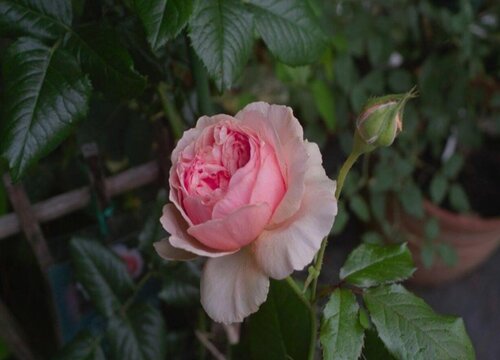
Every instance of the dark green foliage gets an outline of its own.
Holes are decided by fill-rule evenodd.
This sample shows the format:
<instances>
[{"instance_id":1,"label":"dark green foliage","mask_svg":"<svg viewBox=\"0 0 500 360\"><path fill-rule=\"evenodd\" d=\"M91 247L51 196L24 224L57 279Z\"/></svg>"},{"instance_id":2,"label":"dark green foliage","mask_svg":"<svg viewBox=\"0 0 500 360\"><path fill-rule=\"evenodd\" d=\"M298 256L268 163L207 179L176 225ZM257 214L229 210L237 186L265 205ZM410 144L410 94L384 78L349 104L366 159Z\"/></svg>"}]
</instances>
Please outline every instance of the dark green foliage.
<instances>
[{"instance_id":1,"label":"dark green foliage","mask_svg":"<svg viewBox=\"0 0 500 360\"><path fill-rule=\"evenodd\" d=\"M78 64L72 56L60 47L58 43L50 47L45 45L39 41L29 38L21 38L9 47L3 63L3 74L5 81L5 90L6 94L3 125L0 140L3 154L9 163L14 179L18 179L27 168L48 153L67 137L76 122L86 116L91 87L87 77L82 73Z\"/></svg>"},{"instance_id":2,"label":"dark green foliage","mask_svg":"<svg viewBox=\"0 0 500 360\"><path fill-rule=\"evenodd\" d=\"M75 268L76 276L86 289L98 310L104 315L111 316L119 311L121 303L120 299L132 293L133 288L133 284L132 280L127 272L125 265L118 257L96 241L94 240L74 238L71 242L71 255Z\"/></svg>"},{"instance_id":3,"label":"dark green foliage","mask_svg":"<svg viewBox=\"0 0 500 360\"><path fill-rule=\"evenodd\" d=\"M71 242L71 255L77 280L81 283L96 307L107 320L107 324L104 333L98 336L82 334L64 347L59 359L64 360L69 358L92 360L104 359L101 343L102 339L107 339L105 348L111 359L129 359L160 360L166 357L166 333L164 320L160 311L151 304L137 301L137 293L142 289L135 286L127 271L124 263L115 254L95 240L78 238L74 238Z\"/></svg>"},{"instance_id":4,"label":"dark green foliage","mask_svg":"<svg viewBox=\"0 0 500 360\"><path fill-rule=\"evenodd\" d=\"M248 320L248 330L250 334L247 355L251 359L257 360L262 359L313 359L313 350L315 345L313 339L315 328L315 316L302 294L289 281L271 281L270 291L267 300L260 308L258 312L250 316Z\"/></svg>"},{"instance_id":5,"label":"dark green foliage","mask_svg":"<svg viewBox=\"0 0 500 360\"><path fill-rule=\"evenodd\" d=\"M462 320L454 317L438 315L422 300L409 292L399 285L391 285L368 290L363 297L381 339L392 354L399 359L475 359L473 347L468 337Z\"/></svg>"},{"instance_id":6,"label":"dark green foliage","mask_svg":"<svg viewBox=\"0 0 500 360\"><path fill-rule=\"evenodd\" d=\"M109 96L117 96L124 97L137 95L142 91L145 85L145 79L134 70L132 59L126 49L121 44L118 35L113 28L105 26L91 25L87 25L79 28L67 35L64 46L76 56L84 71L89 74L94 86Z\"/></svg>"},{"instance_id":7,"label":"dark green foliage","mask_svg":"<svg viewBox=\"0 0 500 360\"><path fill-rule=\"evenodd\" d=\"M167 41L177 36L187 23L191 15L193 8L193 0L163 0L159 1L141 0L135 0L134 4L138 15L142 22L146 32L148 41L154 51L158 50L167 43Z\"/></svg>"},{"instance_id":8,"label":"dark green foliage","mask_svg":"<svg viewBox=\"0 0 500 360\"><path fill-rule=\"evenodd\" d=\"M100 345L100 337L93 336L92 334L86 332L82 332L66 345L63 350L56 358L56 360L105 360L106 358Z\"/></svg>"},{"instance_id":9,"label":"dark green foliage","mask_svg":"<svg viewBox=\"0 0 500 360\"><path fill-rule=\"evenodd\" d=\"M324 36L320 29L314 16L306 1L296 0L249 0L250 7L255 16L256 28L259 33L270 50L279 60L287 64L295 66L307 64L312 62L318 59L324 49Z\"/></svg>"},{"instance_id":10,"label":"dark green foliage","mask_svg":"<svg viewBox=\"0 0 500 360\"><path fill-rule=\"evenodd\" d=\"M210 75L216 79L219 89L230 87L241 72L249 56L253 40L253 22L251 14L247 11L242 2L235 0L206 0L198 3L190 24L190 36L192 44L198 56L207 68Z\"/></svg>"},{"instance_id":11,"label":"dark green foliage","mask_svg":"<svg viewBox=\"0 0 500 360\"><path fill-rule=\"evenodd\" d=\"M385 246L366 244L362 244L355 249L349 256L340 271L340 278L351 284L362 287L366 287L403 280L411 276L415 270L411 256L406 244Z\"/></svg>"},{"instance_id":12,"label":"dark green foliage","mask_svg":"<svg viewBox=\"0 0 500 360\"><path fill-rule=\"evenodd\" d=\"M109 344L111 357L114 359L131 360L160 360L165 359L166 349L166 331L161 312L154 307L148 304L138 304L129 308L126 315L112 317L109 323L106 338Z\"/></svg>"},{"instance_id":13,"label":"dark green foliage","mask_svg":"<svg viewBox=\"0 0 500 360\"><path fill-rule=\"evenodd\" d=\"M346 289L337 289L331 294L330 298L323 311L323 320L320 332L320 339L323 350L323 355L325 360L342 360L357 359L361 352L363 344L363 328L358 320L359 308L355 295L350 291Z\"/></svg>"},{"instance_id":14,"label":"dark green foliage","mask_svg":"<svg viewBox=\"0 0 500 360\"><path fill-rule=\"evenodd\" d=\"M53 0L49 1L39 0L0 0L0 35L29 35L39 39L48 40L53 40L64 34L67 29L71 26L72 20L72 11L71 2L66 0Z\"/></svg>"}]
</instances>

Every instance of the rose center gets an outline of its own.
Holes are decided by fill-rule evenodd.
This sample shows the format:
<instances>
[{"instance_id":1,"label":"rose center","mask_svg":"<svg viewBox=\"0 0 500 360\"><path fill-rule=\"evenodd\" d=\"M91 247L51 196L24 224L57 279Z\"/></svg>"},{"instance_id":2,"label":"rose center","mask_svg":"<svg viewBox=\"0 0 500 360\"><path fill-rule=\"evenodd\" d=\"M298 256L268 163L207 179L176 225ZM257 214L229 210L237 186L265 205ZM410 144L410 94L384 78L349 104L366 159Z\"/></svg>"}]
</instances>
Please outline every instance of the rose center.
<instances>
[{"instance_id":1,"label":"rose center","mask_svg":"<svg viewBox=\"0 0 500 360\"><path fill-rule=\"evenodd\" d=\"M196 151L194 158L182 159L181 165L183 174L182 179L184 187L189 194L199 198L204 205L211 205L223 197L227 190L232 175L240 168L246 165L250 158L250 142L247 135L236 130L231 129L224 125L220 125L215 127L208 141Z\"/></svg>"}]
</instances>

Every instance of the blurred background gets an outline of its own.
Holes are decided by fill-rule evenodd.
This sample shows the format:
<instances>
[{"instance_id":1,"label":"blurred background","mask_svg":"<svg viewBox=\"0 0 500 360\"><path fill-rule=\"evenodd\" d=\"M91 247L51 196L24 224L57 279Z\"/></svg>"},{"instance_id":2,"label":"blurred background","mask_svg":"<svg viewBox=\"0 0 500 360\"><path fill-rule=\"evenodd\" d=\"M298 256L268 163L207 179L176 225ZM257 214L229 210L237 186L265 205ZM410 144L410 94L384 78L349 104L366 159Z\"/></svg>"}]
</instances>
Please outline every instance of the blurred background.
<instances>
[{"instance_id":1,"label":"blurred background","mask_svg":"<svg viewBox=\"0 0 500 360\"><path fill-rule=\"evenodd\" d=\"M420 96L406 105L402 132L393 145L365 157L349 174L329 244L321 281L332 284L349 250L361 242L382 244L407 241L419 269L408 286L429 302L436 311L463 317L480 360L500 359L500 254L497 249L500 237L500 3L493 0L308 1L326 36L326 47L311 65L292 67L277 60L260 39L254 43L248 62L230 90L221 91L209 78L200 61L189 46L190 40L184 31L154 52L148 45L139 18L131 13L128 1L73 0L73 11L80 24L104 18L116 29L138 72L150 81L138 96L110 96L107 90L91 94L87 116L55 150L29 168L20 183L12 184L5 176L0 188L0 301L0 360L18 358L22 348L42 359L55 357L64 345L85 332L90 340L102 330L104 321L91 301L93 295L75 280L74 272L90 264L78 264L83 255L95 250L68 244L75 237L100 239L125 262L129 276L139 285L133 297L153 299L157 307L150 313L165 320L157 327L165 332L165 356L169 359L197 359L210 358L191 329L218 333L225 329L213 328L199 306L198 283L201 263L161 264L149 245L165 235L157 220L166 196L170 152L183 129L193 126L200 114L235 113L249 102L258 100L291 106L304 127L306 138L320 145L326 170L332 179L351 150L353 128L364 103L372 96L405 92L416 85ZM0 42L0 61L13 40L5 36ZM95 272L106 272L105 257L94 260ZM20 327L21 339L8 338L10 326Z\"/></svg>"}]
</instances>

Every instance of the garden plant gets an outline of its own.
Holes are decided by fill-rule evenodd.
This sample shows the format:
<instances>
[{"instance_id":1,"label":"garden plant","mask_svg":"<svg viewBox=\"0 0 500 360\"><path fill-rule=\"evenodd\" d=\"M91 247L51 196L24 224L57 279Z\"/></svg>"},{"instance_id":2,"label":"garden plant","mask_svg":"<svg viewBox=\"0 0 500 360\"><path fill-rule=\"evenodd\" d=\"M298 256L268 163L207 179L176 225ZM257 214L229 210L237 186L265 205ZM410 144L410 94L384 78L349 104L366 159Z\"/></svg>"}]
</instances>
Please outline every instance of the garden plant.
<instances>
[{"instance_id":1,"label":"garden plant","mask_svg":"<svg viewBox=\"0 0 500 360\"><path fill-rule=\"evenodd\" d=\"M0 359L254 359L475 359L475 352L462 318L439 314L402 284L417 271L406 239L394 225L393 209L402 210L423 220L427 242L416 253L420 262L430 266L436 254L450 264L455 258L453 247L431 241L439 234L439 222L425 216L419 179L429 191L431 200L465 212L473 202L458 180L465 160L452 143L457 136L469 138L464 147L486 143L499 132L490 118L498 106L499 89L473 100L463 95L472 81L485 92L492 83L486 75L494 52L490 46L488 15L496 5L460 1L456 8L437 1L378 2L293 0L0 0L0 151L0 169L3 176L0 199ZM327 246L333 247L352 214L369 226L345 260L336 279L326 278L323 264ZM468 69L449 95L449 77L436 75L457 57ZM442 37L452 33L459 43L434 49L427 32L436 30ZM487 131L471 127L468 114L483 110ZM476 14L485 25L471 35L466 30L476 23ZM420 42L432 48L424 57ZM447 121L427 121L443 115ZM380 23L369 19L380 15Z\"/></svg>"}]
</instances>

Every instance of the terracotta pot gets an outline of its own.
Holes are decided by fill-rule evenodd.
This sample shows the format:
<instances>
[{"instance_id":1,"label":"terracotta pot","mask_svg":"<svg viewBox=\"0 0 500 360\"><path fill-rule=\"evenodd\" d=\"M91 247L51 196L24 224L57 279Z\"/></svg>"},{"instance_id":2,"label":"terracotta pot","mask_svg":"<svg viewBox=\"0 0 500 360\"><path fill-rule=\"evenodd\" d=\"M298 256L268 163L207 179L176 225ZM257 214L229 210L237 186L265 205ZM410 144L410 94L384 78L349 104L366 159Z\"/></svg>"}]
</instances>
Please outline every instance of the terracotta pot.
<instances>
[{"instance_id":1,"label":"terracotta pot","mask_svg":"<svg viewBox=\"0 0 500 360\"><path fill-rule=\"evenodd\" d=\"M435 241L451 245L457 253L457 263L451 267L441 262L438 257L431 268L424 268L420 258L420 250L424 241L424 225L425 221L416 219L402 212L400 213L401 229L407 231L409 247L413 254L418 269L411 280L414 284L427 285L435 285L456 279L471 271L483 262L493 253L500 243L500 217L484 219L477 216L457 214L438 207L426 199L423 205L427 216L436 218L440 226L440 234Z\"/></svg>"}]
</instances>

